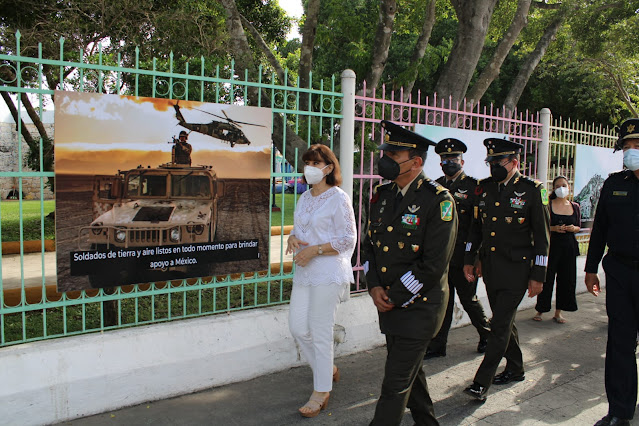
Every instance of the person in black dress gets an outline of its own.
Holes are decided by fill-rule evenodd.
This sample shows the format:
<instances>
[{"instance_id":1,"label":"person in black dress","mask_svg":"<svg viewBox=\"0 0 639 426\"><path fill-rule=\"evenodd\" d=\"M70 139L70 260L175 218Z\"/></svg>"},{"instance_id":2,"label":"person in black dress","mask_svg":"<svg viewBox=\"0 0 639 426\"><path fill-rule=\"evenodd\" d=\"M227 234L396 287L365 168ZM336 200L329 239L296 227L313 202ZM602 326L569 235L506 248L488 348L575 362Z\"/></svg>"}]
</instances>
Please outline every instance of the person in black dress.
<instances>
[{"instance_id":1,"label":"person in black dress","mask_svg":"<svg viewBox=\"0 0 639 426\"><path fill-rule=\"evenodd\" d=\"M536 313L532 320L542 321L542 314L550 311L555 276L557 285L556 302L556 307L553 321L562 324L566 321L561 315L561 310L573 312L577 310L577 305L575 292L576 286L576 259L579 254L578 243L574 235L580 231L580 212L579 205L567 199L570 189L567 178L563 176L558 176L553 181L553 191L550 204L551 233L548 266L546 280L541 293L537 296Z\"/></svg>"}]
</instances>

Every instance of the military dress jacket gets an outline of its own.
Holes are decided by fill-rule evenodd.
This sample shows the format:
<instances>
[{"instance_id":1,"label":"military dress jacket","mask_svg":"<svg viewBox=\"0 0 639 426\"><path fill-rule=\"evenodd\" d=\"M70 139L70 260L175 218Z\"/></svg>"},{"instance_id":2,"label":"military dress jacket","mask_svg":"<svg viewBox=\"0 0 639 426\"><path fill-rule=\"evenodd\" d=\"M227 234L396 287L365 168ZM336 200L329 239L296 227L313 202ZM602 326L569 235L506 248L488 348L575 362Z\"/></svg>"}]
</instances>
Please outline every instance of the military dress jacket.
<instances>
[{"instance_id":1,"label":"military dress jacket","mask_svg":"<svg viewBox=\"0 0 639 426\"><path fill-rule=\"evenodd\" d=\"M528 263L532 266L529 278L541 282L545 281L549 249L550 221L547 192L541 183L522 175L517 171L500 192L498 183L489 178L480 180L476 189L477 200L473 210L473 218L466 247L466 265L472 264L478 251L482 262L488 257L497 261L500 267L507 270L509 263ZM510 283L498 283L506 286Z\"/></svg>"},{"instance_id":2,"label":"military dress jacket","mask_svg":"<svg viewBox=\"0 0 639 426\"><path fill-rule=\"evenodd\" d=\"M464 266L465 248L469 231L476 198L475 189L478 183L476 179L467 175L462 171L458 177L447 188L455 200L458 217L458 229L455 247L450 264L456 266ZM435 181L445 187L446 185L446 176L442 176Z\"/></svg>"},{"instance_id":3,"label":"military dress jacket","mask_svg":"<svg viewBox=\"0 0 639 426\"><path fill-rule=\"evenodd\" d=\"M378 313L382 333L413 338L432 338L441 324L448 298L448 266L454 246L457 230L457 216L453 199L445 188L420 174L411 184L399 205L394 207L399 187L393 182L376 187L371 200L367 233L361 249L362 260L369 290L382 285L395 306L391 311Z\"/></svg>"},{"instance_id":4,"label":"military dress jacket","mask_svg":"<svg viewBox=\"0 0 639 426\"><path fill-rule=\"evenodd\" d=\"M597 206L591 234L585 268L585 272L596 273L598 269L598 265L604 253L606 245L608 245L609 253L630 266L639 267L639 181L634 173L628 169L612 174L606 179L602 188Z\"/></svg>"}]
</instances>

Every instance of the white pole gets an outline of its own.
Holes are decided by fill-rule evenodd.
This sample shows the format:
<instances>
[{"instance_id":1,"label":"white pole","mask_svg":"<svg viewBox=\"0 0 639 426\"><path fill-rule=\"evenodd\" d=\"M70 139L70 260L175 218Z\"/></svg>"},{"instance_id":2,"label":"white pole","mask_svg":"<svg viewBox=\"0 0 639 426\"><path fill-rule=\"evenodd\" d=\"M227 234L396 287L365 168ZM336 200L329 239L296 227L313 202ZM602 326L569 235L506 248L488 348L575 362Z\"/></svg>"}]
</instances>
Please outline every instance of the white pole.
<instances>
[{"instance_id":1,"label":"white pole","mask_svg":"<svg viewBox=\"0 0 639 426\"><path fill-rule=\"evenodd\" d=\"M342 112L343 116L340 127L340 149L339 158L343 179L341 187L349 196L352 200L353 192L354 149L355 107L356 74L353 70L347 69L341 73L341 85L343 97L342 106Z\"/></svg>"},{"instance_id":2,"label":"white pole","mask_svg":"<svg viewBox=\"0 0 639 426\"><path fill-rule=\"evenodd\" d=\"M547 189L549 184L548 175L550 142L550 140L551 111L547 108L543 108L541 111L541 125L542 123L541 133L542 139L538 147L537 170L537 179L541 181Z\"/></svg>"}]
</instances>

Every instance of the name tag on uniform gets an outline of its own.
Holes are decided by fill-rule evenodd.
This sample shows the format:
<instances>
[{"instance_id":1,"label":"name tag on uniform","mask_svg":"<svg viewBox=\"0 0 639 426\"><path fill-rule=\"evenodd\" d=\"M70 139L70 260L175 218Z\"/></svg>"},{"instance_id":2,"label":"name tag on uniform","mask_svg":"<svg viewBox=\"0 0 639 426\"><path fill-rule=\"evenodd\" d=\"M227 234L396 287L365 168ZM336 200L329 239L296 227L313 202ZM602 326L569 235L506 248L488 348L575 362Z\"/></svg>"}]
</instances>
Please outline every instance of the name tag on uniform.
<instances>
[{"instance_id":1,"label":"name tag on uniform","mask_svg":"<svg viewBox=\"0 0 639 426\"><path fill-rule=\"evenodd\" d=\"M628 192L626 191L613 191L613 196L627 196Z\"/></svg>"},{"instance_id":2,"label":"name tag on uniform","mask_svg":"<svg viewBox=\"0 0 639 426\"><path fill-rule=\"evenodd\" d=\"M411 229L416 229L419 224L420 224L420 220L418 216L413 214L404 214L401 219L401 224L402 222L403 227Z\"/></svg>"}]
</instances>

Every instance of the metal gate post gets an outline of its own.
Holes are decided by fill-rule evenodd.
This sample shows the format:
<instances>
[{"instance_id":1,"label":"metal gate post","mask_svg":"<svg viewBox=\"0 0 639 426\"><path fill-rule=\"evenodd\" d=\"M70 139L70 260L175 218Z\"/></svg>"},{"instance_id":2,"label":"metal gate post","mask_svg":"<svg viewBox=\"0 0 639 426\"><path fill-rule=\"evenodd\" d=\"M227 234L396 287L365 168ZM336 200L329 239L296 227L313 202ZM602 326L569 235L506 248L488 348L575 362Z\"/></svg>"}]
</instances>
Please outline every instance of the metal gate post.
<instances>
[{"instance_id":1,"label":"metal gate post","mask_svg":"<svg viewBox=\"0 0 639 426\"><path fill-rule=\"evenodd\" d=\"M547 189L549 187L548 172L549 160L550 138L551 112L548 108L543 108L541 111L541 141L538 147L537 170L537 179L541 181Z\"/></svg>"},{"instance_id":2,"label":"metal gate post","mask_svg":"<svg viewBox=\"0 0 639 426\"><path fill-rule=\"evenodd\" d=\"M349 196L352 200L353 192L354 154L355 101L356 75L353 70L347 69L341 73L341 88L343 96L342 113L343 117L341 121L340 130L340 149L339 158L343 179L341 187Z\"/></svg>"}]
</instances>

